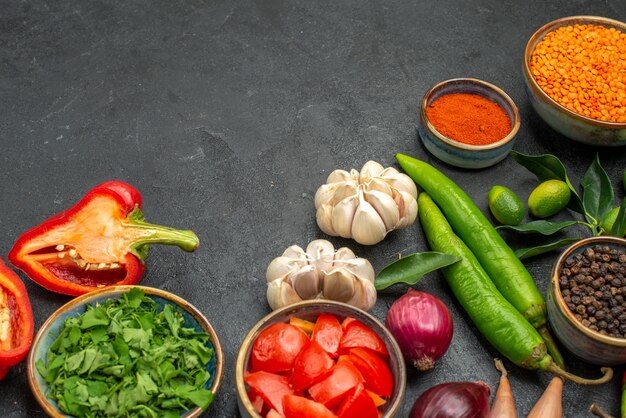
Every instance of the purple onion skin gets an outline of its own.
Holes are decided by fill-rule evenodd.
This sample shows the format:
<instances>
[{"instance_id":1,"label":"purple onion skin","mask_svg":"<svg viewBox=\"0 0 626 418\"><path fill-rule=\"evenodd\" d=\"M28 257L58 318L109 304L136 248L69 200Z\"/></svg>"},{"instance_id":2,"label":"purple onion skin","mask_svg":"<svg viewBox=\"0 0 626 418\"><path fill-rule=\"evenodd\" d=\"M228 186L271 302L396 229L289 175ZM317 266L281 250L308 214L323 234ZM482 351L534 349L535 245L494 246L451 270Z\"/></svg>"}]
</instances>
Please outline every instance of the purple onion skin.
<instances>
[{"instance_id":1,"label":"purple onion skin","mask_svg":"<svg viewBox=\"0 0 626 418\"><path fill-rule=\"evenodd\" d=\"M406 294L402 296L393 303L388 312L386 319L386 326L395 338L403 354L406 361L414 365L419 371L426 371L432 369L435 363L447 350L451 342L453 334L453 322L451 314L445 304L435 296L409 288Z\"/></svg>"},{"instance_id":2,"label":"purple onion skin","mask_svg":"<svg viewBox=\"0 0 626 418\"><path fill-rule=\"evenodd\" d=\"M490 412L489 399L491 392L490 388L485 382L479 381L477 382L454 382L439 384L429 389L420 396L415 402L409 414L409 418L487 418Z\"/></svg>"}]
</instances>

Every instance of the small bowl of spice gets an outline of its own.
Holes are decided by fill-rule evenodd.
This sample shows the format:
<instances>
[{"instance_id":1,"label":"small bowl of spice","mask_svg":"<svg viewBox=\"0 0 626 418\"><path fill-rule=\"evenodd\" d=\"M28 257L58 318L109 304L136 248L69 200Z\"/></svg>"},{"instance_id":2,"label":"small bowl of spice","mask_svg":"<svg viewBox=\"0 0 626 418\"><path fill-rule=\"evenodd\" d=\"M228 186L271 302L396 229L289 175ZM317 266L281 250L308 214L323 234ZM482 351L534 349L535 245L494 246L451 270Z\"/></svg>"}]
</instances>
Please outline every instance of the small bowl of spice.
<instances>
[{"instance_id":1,"label":"small bowl of spice","mask_svg":"<svg viewBox=\"0 0 626 418\"><path fill-rule=\"evenodd\" d=\"M520 124L519 112L513 100L501 89L490 83L472 78L456 78L438 83L427 92L422 100L418 128L418 132L424 146L434 155L441 160L457 167L476 169L492 166L506 157L513 146Z\"/></svg>"},{"instance_id":2,"label":"small bowl of spice","mask_svg":"<svg viewBox=\"0 0 626 418\"><path fill-rule=\"evenodd\" d=\"M622 146L626 144L626 23L602 17L590 16L573 16L555 20L538 29L530 38L525 48L523 70L527 92L533 108L546 123L558 132L571 139L586 144L604 146Z\"/></svg>"},{"instance_id":3,"label":"small bowl of spice","mask_svg":"<svg viewBox=\"0 0 626 418\"><path fill-rule=\"evenodd\" d=\"M613 365L626 363L626 273L626 239L607 236L582 239L568 247L555 262L552 270L551 283L547 299L548 318L551 326L560 342L571 352L580 358L590 363L600 365Z\"/></svg>"}]
</instances>

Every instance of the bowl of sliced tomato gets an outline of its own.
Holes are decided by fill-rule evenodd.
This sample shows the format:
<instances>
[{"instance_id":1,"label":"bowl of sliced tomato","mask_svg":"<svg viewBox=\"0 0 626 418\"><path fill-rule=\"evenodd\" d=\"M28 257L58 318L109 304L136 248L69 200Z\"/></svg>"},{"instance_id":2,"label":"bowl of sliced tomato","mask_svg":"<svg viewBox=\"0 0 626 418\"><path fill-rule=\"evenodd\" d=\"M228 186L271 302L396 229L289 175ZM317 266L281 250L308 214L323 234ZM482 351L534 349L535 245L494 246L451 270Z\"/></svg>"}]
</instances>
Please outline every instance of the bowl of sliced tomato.
<instances>
[{"instance_id":1,"label":"bowl of sliced tomato","mask_svg":"<svg viewBox=\"0 0 626 418\"><path fill-rule=\"evenodd\" d=\"M308 300L276 310L262 319L249 331L242 344L236 360L236 382L240 415L245 418L390 418L397 413L405 391L406 377L405 363L401 351L390 332L376 318L364 311L344 303L327 300Z\"/></svg>"}]
</instances>

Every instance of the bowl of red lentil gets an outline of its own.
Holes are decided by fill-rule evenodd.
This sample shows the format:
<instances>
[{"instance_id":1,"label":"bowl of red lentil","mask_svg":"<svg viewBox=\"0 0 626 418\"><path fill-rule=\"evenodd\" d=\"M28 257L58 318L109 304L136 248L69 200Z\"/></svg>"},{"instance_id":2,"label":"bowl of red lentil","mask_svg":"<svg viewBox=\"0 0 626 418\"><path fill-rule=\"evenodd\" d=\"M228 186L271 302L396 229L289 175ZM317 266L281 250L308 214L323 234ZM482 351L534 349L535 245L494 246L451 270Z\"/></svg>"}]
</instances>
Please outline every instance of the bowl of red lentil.
<instances>
[{"instance_id":1,"label":"bowl of red lentil","mask_svg":"<svg viewBox=\"0 0 626 418\"><path fill-rule=\"evenodd\" d=\"M562 253L553 265L550 288L547 297L547 307L549 323L557 338L565 348L578 357L590 363L600 365L614 365L626 363L626 284L626 239L607 236L585 238L573 244Z\"/></svg>"},{"instance_id":2,"label":"bowl of red lentil","mask_svg":"<svg viewBox=\"0 0 626 418\"><path fill-rule=\"evenodd\" d=\"M458 167L476 169L492 166L506 157L513 146L520 124L519 111L512 99L500 88L488 82L472 78L457 78L441 82L432 87L424 96L421 103L420 116L417 127L419 137L427 150L442 161Z\"/></svg>"},{"instance_id":3,"label":"bowl of red lentil","mask_svg":"<svg viewBox=\"0 0 626 418\"><path fill-rule=\"evenodd\" d=\"M542 119L556 131L569 138L582 143L599 146L626 146L626 23L602 17L590 16L573 16L555 20L543 26L532 35L525 48L523 70L528 96L533 107Z\"/></svg>"}]
</instances>

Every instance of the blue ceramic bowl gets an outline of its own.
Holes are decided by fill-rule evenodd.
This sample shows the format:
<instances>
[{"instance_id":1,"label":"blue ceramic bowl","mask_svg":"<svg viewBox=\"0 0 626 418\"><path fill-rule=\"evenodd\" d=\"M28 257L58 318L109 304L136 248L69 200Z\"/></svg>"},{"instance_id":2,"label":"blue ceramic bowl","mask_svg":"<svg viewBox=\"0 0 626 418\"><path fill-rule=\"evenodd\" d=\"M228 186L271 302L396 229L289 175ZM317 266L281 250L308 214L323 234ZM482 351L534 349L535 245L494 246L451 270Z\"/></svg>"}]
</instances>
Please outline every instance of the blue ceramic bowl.
<instances>
[{"instance_id":1,"label":"blue ceramic bowl","mask_svg":"<svg viewBox=\"0 0 626 418\"><path fill-rule=\"evenodd\" d=\"M568 247L558 258L552 267L551 282L547 297L547 306L549 323L557 338L566 349L581 359L593 364L608 366L626 363L626 339L607 336L588 328L578 321L563 299L559 284L559 277L566 259L572 255L578 254L595 245L607 245L612 248L618 248L626 250L626 239L608 236L585 238Z\"/></svg>"},{"instance_id":2,"label":"blue ceramic bowl","mask_svg":"<svg viewBox=\"0 0 626 418\"><path fill-rule=\"evenodd\" d=\"M58 407L55 402L46 397L47 384L37 371L35 365L39 359L45 361L47 350L58 334L65 319L78 316L86 311L86 305L102 304L106 299L116 299L133 288L139 288L150 298L154 300L160 309L169 304L173 306L182 313L185 321L184 326L209 333L211 340L208 345L214 349L214 355L207 367L211 377L205 386L215 395L220 387L223 375L223 353L218 337L210 323L196 308L180 297L159 289L140 286L112 286L83 295L72 300L61 307L49 317L39 330L35 338L27 360L27 371L30 388L39 404L49 416L56 418L67 417ZM182 417L189 418L199 416L203 411L199 408L195 408L184 413Z\"/></svg>"},{"instance_id":3,"label":"blue ceramic bowl","mask_svg":"<svg viewBox=\"0 0 626 418\"><path fill-rule=\"evenodd\" d=\"M626 33L626 23L602 17L590 16L573 16L555 20L543 26L532 35L525 48L523 67L524 79L527 93L532 106L542 119L556 131L573 140L590 145L601 146L626 146L626 123L604 122L581 115L572 111L558 103L542 90L533 77L530 70L530 59L537 44L549 33L560 27L581 24L592 24L615 28Z\"/></svg>"},{"instance_id":4,"label":"blue ceramic bowl","mask_svg":"<svg viewBox=\"0 0 626 418\"><path fill-rule=\"evenodd\" d=\"M269 326L278 322L288 322L293 317L310 321L315 321L319 315L323 313L335 315L341 321L348 316L352 317L360 321L374 331L385 343L389 353L389 364L394 380L394 387L392 395L386 403L381 418L390 418L397 414L404 395L406 383L406 375L405 362L399 347L392 335L379 321L367 312L347 304L330 300L321 300L306 300L274 311L263 318L249 331L241 346L236 360L235 377L239 411L242 418L262 418L255 410L247 394L247 388L244 380L245 372L249 369L248 365L253 344L258 335Z\"/></svg>"},{"instance_id":5,"label":"blue ceramic bowl","mask_svg":"<svg viewBox=\"0 0 626 418\"><path fill-rule=\"evenodd\" d=\"M503 90L492 84L481 80L470 78L458 78L441 82L430 89L423 98L421 103L420 116L417 129L422 142L429 152L444 162L461 168L478 169L492 166L506 157L514 144L515 138L520 126L519 112L514 102ZM438 132L428 119L426 111L432 102L444 95L452 93L463 93L479 95L496 103L505 111L511 121L511 130L506 137L495 143L486 145L474 145L462 143L449 138Z\"/></svg>"}]
</instances>

